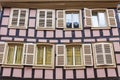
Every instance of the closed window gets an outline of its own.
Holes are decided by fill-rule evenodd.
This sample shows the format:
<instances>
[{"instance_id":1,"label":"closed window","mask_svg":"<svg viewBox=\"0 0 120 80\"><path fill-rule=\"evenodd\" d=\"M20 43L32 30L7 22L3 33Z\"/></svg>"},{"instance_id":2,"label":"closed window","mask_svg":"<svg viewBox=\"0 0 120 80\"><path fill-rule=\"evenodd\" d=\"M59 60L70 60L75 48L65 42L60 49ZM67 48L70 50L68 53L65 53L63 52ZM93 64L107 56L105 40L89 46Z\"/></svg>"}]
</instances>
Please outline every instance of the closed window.
<instances>
[{"instance_id":1,"label":"closed window","mask_svg":"<svg viewBox=\"0 0 120 80\"><path fill-rule=\"evenodd\" d=\"M54 50L53 45L37 45L37 49L36 52L37 50L36 55L36 59L35 66L47 66L45 67L49 66L47 67L53 67L54 62L53 61L53 57L54 59L53 54L53 48Z\"/></svg>"},{"instance_id":2,"label":"closed window","mask_svg":"<svg viewBox=\"0 0 120 80\"><path fill-rule=\"evenodd\" d=\"M11 64L18 65L22 64L23 54L23 45L21 44L8 44L8 49L7 53L8 51L7 56L5 63L7 64Z\"/></svg>"},{"instance_id":3,"label":"closed window","mask_svg":"<svg viewBox=\"0 0 120 80\"><path fill-rule=\"evenodd\" d=\"M115 61L114 56L113 47L111 43L96 43L94 44L93 45L94 54L95 56L94 55L95 61L95 67L104 67L102 66L106 67L104 66L111 67L111 66L114 67L115 65Z\"/></svg>"},{"instance_id":4,"label":"closed window","mask_svg":"<svg viewBox=\"0 0 120 80\"><path fill-rule=\"evenodd\" d=\"M22 9L16 8L12 8L11 11L10 19L9 26L11 28L27 28L28 16L28 9Z\"/></svg>"},{"instance_id":5,"label":"closed window","mask_svg":"<svg viewBox=\"0 0 120 80\"><path fill-rule=\"evenodd\" d=\"M81 46L76 46L72 45L74 46L66 46L66 57L67 61L66 59L66 65L67 65L70 66L68 65L73 66L78 65L82 65L82 58L81 60L82 55Z\"/></svg>"},{"instance_id":6,"label":"closed window","mask_svg":"<svg viewBox=\"0 0 120 80\"><path fill-rule=\"evenodd\" d=\"M39 29L51 29L55 28L55 24L54 26L55 22L55 10L37 10L37 26L36 24L38 30Z\"/></svg>"},{"instance_id":7,"label":"closed window","mask_svg":"<svg viewBox=\"0 0 120 80\"><path fill-rule=\"evenodd\" d=\"M95 11L97 10L94 11L93 9L92 14L92 26L95 27L106 27L107 26L107 22L106 13L105 11Z\"/></svg>"},{"instance_id":8,"label":"closed window","mask_svg":"<svg viewBox=\"0 0 120 80\"><path fill-rule=\"evenodd\" d=\"M66 11L66 28L79 28L80 25L79 20L80 22L79 18L80 19L79 15L80 17L79 12L79 11L74 12Z\"/></svg>"}]
</instances>

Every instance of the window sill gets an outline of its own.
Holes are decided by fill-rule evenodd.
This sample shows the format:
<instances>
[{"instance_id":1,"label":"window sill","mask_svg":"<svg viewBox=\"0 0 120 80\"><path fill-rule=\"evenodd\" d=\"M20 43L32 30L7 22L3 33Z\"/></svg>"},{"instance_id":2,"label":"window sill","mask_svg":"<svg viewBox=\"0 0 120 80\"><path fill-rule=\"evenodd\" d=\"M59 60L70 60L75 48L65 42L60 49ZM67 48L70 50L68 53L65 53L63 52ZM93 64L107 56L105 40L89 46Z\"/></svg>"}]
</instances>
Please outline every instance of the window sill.
<instances>
[{"instance_id":1,"label":"window sill","mask_svg":"<svg viewBox=\"0 0 120 80\"><path fill-rule=\"evenodd\" d=\"M7 28L18 29L27 29L27 27L23 26L10 26Z\"/></svg>"},{"instance_id":2,"label":"window sill","mask_svg":"<svg viewBox=\"0 0 120 80\"><path fill-rule=\"evenodd\" d=\"M103 65L99 66L95 65L94 68L116 68L116 65Z\"/></svg>"},{"instance_id":3,"label":"window sill","mask_svg":"<svg viewBox=\"0 0 120 80\"><path fill-rule=\"evenodd\" d=\"M110 27L91 27L91 29L110 29Z\"/></svg>"},{"instance_id":4,"label":"window sill","mask_svg":"<svg viewBox=\"0 0 120 80\"><path fill-rule=\"evenodd\" d=\"M85 69L85 66L64 66L64 69Z\"/></svg>"},{"instance_id":5,"label":"window sill","mask_svg":"<svg viewBox=\"0 0 120 80\"><path fill-rule=\"evenodd\" d=\"M34 69L54 69L54 67L52 66L33 66Z\"/></svg>"},{"instance_id":6,"label":"window sill","mask_svg":"<svg viewBox=\"0 0 120 80\"><path fill-rule=\"evenodd\" d=\"M19 65L9 64L3 64L2 67L12 67L19 68L23 68L23 65Z\"/></svg>"},{"instance_id":7,"label":"window sill","mask_svg":"<svg viewBox=\"0 0 120 80\"><path fill-rule=\"evenodd\" d=\"M82 28L64 28L64 30L82 30Z\"/></svg>"},{"instance_id":8,"label":"window sill","mask_svg":"<svg viewBox=\"0 0 120 80\"><path fill-rule=\"evenodd\" d=\"M55 28L36 28L36 30L55 30Z\"/></svg>"}]
</instances>

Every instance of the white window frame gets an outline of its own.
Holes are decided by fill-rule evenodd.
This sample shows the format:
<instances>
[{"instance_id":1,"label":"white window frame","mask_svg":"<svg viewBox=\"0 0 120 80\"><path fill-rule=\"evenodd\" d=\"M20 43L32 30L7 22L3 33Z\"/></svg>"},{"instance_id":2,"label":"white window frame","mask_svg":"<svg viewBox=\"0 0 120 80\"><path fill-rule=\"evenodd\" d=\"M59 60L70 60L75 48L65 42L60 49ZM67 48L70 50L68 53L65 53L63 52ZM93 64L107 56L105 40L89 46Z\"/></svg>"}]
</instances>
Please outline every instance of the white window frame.
<instances>
[{"instance_id":1,"label":"white window frame","mask_svg":"<svg viewBox=\"0 0 120 80\"><path fill-rule=\"evenodd\" d=\"M65 10L64 13L65 14L64 17L64 22L65 30L73 30L71 29L75 30L73 29L78 30L78 29L81 30L82 28L82 15L81 11L83 10L77 9L67 9L69 10ZM79 22L79 27L78 28L74 28L73 24L73 20L72 23L72 28L67 28L66 25L66 15L67 13L65 12L71 12L73 15L74 12L78 12L79 18L78 16Z\"/></svg>"},{"instance_id":2,"label":"white window frame","mask_svg":"<svg viewBox=\"0 0 120 80\"><path fill-rule=\"evenodd\" d=\"M39 29L37 30L42 29L49 29L47 30L51 29L55 29L55 10L49 9L38 9L37 12L36 25L36 29ZM39 26L39 22L40 16L39 18L40 11L44 11L45 13L45 17L44 21L45 19L44 26L42 27ZM53 20L52 21L52 27L47 27L47 19ZM47 12L50 11L52 12L52 18L47 18Z\"/></svg>"},{"instance_id":3,"label":"white window frame","mask_svg":"<svg viewBox=\"0 0 120 80\"><path fill-rule=\"evenodd\" d=\"M43 64L39 65L37 63L37 54L38 50L37 49L39 48L36 47L36 54L34 55L36 55L34 59L35 59L34 68L45 68L46 70L47 67L52 69L53 67L54 69L54 45L52 44L37 44L36 46L44 46L44 47L43 60ZM47 65L45 64L46 52L46 47L45 46L52 46L52 50L50 51L52 51L51 56L51 65Z\"/></svg>"},{"instance_id":4,"label":"white window frame","mask_svg":"<svg viewBox=\"0 0 120 80\"><path fill-rule=\"evenodd\" d=\"M65 57L64 61L65 59L65 66L69 67L73 67L73 68L78 66L79 67L83 67L84 66L83 53L82 54L83 51L82 50L82 45L77 45L80 46L81 46L80 49L81 61L81 65L75 65L75 54L74 47L72 47L73 54L72 58L73 56L73 60L71 61L73 61L73 65L68 65L67 62L67 46L66 48L65 55L64 59ZM77 46L75 45L70 45L71 46ZM69 45L68 45L68 46L69 46Z\"/></svg>"},{"instance_id":5,"label":"white window frame","mask_svg":"<svg viewBox=\"0 0 120 80\"><path fill-rule=\"evenodd\" d=\"M96 22L98 22L98 26L93 26L93 21L92 24L92 28L104 28L108 27L108 20L107 16L108 18L106 9L92 9L91 12L93 13L95 10L97 13L98 14L100 12L104 12L106 20L106 26L102 27L99 25L99 20ZM92 19L93 14L91 14L91 19ZM98 15L96 16L99 17ZM93 20L91 20L91 21L92 21Z\"/></svg>"},{"instance_id":6,"label":"white window frame","mask_svg":"<svg viewBox=\"0 0 120 80\"><path fill-rule=\"evenodd\" d=\"M108 42L105 43L105 42L101 43L95 43L91 44L93 45L93 54L95 55L94 58L94 67L97 68L112 68L116 67L115 61L115 57L113 49L113 47L112 43ZM102 45L103 54L102 52L103 56L104 64L98 64L97 61L97 54L95 53L96 49L95 51L95 45L97 45L100 44ZM105 56L107 53L105 53L104 44L109 44L110 46L111 53L112 59L112 64L108 64L107 65ZM109 54L110 53L108 53L108 54Z\"/></svg>"},{"instance_id":7,"label":"white window frame","mask_svg":"<svg viewBox=\"0 0 120 80\"><path fill-rule=\"evenodd\" d=\"M29 10L24 8L12 8L11 11L9 23L9 28L22 28L26 29L27 28L28 20L28 14ZM25 10L26 11L25 24L25 25L21 27L20 25L19 27L19 23L21 10ZM18 12L18 16L17 25L15 26L12 25L13 13L14 10L18 10L19 14Z\"/></svg>"},{"instance_id":8,"label":"white window frame","mask_svg":"<svg viewBox=\"0 0 120 80\"><path fill-rule=\"evenodd\" d=\"M16 56L17 52L16 54L17 46L17 42L16 44L14 43L10 43L10 44L14 44L15 46L14 55L13 59L14 57L13 62L12 64L7 63L8 53L9 49L9 42L7 45L7 52L5 60L5 64L10 65L23 65L24 53L24 44L22 44L23 48L22 53L22 57L21 64L15 64L15 60Z\"/></svg>"}]
</instances>

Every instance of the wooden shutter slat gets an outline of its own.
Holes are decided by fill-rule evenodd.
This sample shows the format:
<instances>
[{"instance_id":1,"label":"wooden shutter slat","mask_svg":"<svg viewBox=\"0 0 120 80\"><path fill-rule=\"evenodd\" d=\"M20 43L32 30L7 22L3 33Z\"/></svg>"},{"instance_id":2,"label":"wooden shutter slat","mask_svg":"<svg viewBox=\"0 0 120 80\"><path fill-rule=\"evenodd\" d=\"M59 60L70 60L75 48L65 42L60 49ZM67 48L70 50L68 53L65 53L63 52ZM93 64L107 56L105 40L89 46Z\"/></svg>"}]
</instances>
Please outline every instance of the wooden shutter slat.
<instances>
[{"instance_id":1,"label":"wooden shutter slat","mask_svg":"<svg viewBox=\"0 0 120 80\"><path fill-rule=\"evenodd\" d=\"M23 64L28 65L33 65L34 64L34 60L35 50L35 44L24 44L24 51L25 49L24 53L25 51L24 55L24 59L25 63Z\"/></svg>"},{"instance_id":2,"label":"wooden shutter slat","mask_svg":"<svg viewBox=\"0 0 120 80\"><path fill-rule=\"evenodd\" d=\"M108 18L108 22L110 27L117 27L116 18L115 17L115 13L114 9L107 9Z\"/></svg>"},{"instance_id":3,"label":"wooden shutter slat","mask_svg":"<svg viewBox=\"0 0 120 80\"><path fill-rule=\"evenodd\" d=\"M7 43L0 43L0 64L3 64L4 60L4 58L7 46Z\"/></svg>"},{"instance_id":4,"label":"wooden shutter slat","mask_svg":"<svg viewBox=\"0 0 120 80\"><path fill-rule=\"evenodd\" d=\"M91 17L92 19L92 14L91 9L89 9L85 8L84 11L84 19L85 17L84 21L85 19L84 23L85 21L85 26L83 27L91 27L92 25L92 21Z\"/></svg>"},{"instance_id":5,"label":"wooden shutter slat","mask_svg":"<svg viewBox=\"0 0 120 80\"><path fill-rule=\"evenodd\" d=\"M65 49L65 45L56 45L56 65L59 66L64 66L64 61Z\"/></svg>"},{"instance_id":6,"label":"wooden shutter slat","mask_svg":"<svg viewBox=\"0 0 120 80\"><path fill-rule=\"evenodd\" d=\"M83 50L84 58L85 66L93 66L93 61L92 58L93 60L92 55L91 44L83 44Z\"/></svg>"},{"instance_id":7,"label":"wooden shutter slat","mask_svg":"<svg viewBox=\"0 0 120 80\"><path fill-rule=\"evenodd\" d=\"M112 48L111 44L106 44L102 45L104 46L104 51L106 60L106 64L111 65L113 64L112 57L112 50L111 46Z\"/></svg>"},{"instance_id":8,"label":"wooden shutter slat","mask_svg":"<svg viewBox=\"0 0 120 80\"><path fill-rule=\"evenodd\" d=\"M56 26L58 28L64 28L65 24L65 11L63 10L57 10L57 12L56 17L57 15Z\"/></svg>"}]
</instances>

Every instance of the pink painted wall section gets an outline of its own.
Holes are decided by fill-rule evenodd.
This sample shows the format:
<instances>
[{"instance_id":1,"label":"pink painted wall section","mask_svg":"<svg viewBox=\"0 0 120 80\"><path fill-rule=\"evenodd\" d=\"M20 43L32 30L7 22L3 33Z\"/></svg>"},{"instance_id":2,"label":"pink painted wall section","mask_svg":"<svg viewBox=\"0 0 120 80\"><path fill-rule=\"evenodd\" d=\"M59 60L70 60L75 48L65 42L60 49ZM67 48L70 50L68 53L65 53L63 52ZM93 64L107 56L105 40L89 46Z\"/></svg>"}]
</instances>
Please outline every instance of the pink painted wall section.
<instances>
[{"instance_id":1,"label":"pink painted wall section","mask_svg":"<svg viewBox=\"0 0 120 80\"><path fill-rule=\"evenodd\" d=\"M4 17L3 16L1 25L8 25L9 23L9 17Z\"/></svg>"},{"instance_id":2,"label":"pink painted wall section","mask_svg":"<svg viewBox=\"0 0 120 80\"><path fill-rule=\"evenodd\" d=\"M44 31L37 31L37 37L44 37Z\"/></svg>"},{"instance_id":3,"label":"pink painted wall section","mask_svg":"<svg viewBox=\"0 0 120 80\"><path fill-rule=\"evenodd\" d=\"M24 70L24 78L31 78L32 76L32 68L30 67L25 67Z\"/></svg>"},{"instance_id":4,"label":"pink painted wall section","mask_svg":"<svg viewBox=\"0 0 120 80\"><path fill-rule=\"evenodd\" d=\"M30 37L34 37L35 31L34 29L28 29L28 36Z\"/></svg>"},{"instance_id":5,"label":"pink painted wall section","mask_svg":"<svg viewBox=\"0 0 120 80\"><path fill-rule=\"evenodd\" d=\"M61 39L61 43L69 43L71 41L68 39Z\"/></svg>"},{"instance_id":6,"label":"pink painted wall section","mask_svg":"<svg viewBox=\"0 0 120 80\"><path fill-rule=\"evenodd\" d=\"M19 36L26 36L26 30L19 30Z\"/></svg>"},{"instance_id":7,"label":"pink painted wall section","mask_svg":"<svg viewBox=\"0 0 120 80\"><path fill-rule=\"evenodd\" d=\"M10 16L11 9L9 8L5 8L3 14L5 16Z\"/></svg>"},{"instance_id":8,"label":"pink painted wall section","mask_svg":"<svg viewBox=\"0 0 120 80\"><path fill-rule=\"evenodd\" d=\"M78 37L76 38L81 37L82 37L82 32L80 31L75 31L75 37Z\"/></svg>"},{"instance_id":9,"label":"pink painted wall section","mask_svg":"<svg viewBox=\"0 0 120 80\"><path fill-rule=\"evenodd\" d=\"M85 29L84 31L85 37L91 37L90 29Z\"/></svg>"},{"instance_id":10,"label":"pink painted wall section","mask_svg":"<svg viewBox=\"0 0 120 80\"><path fill-rule=\"evenodd\" d=\"M97 41L101 41L99 42L103 41L107 41L107 39L105 38L98 38Z\"/></svg>"},{"instance_id":11,"label":"pink painted wall section","mask_svg":"<svg viewBox=\"0 0 120 80\"><path fill-rule=\"evenodd\" d=\"M43 70L35 70L34 77L35 78L42 78L43 76Z\"/></svg>"},{"instance_id":12,"label":"pink painted wall section","mask_svg":"<svg viewBox=\"0 0 120 80\"><path fill-rule=\"evenodd\" d=\"M118 28L113 28L112 30L113 36L118 36L119 35L118 30Z\"/></svg>"},{"instance_id":13,"label":"pink painted wall section","mask_svg":"<svg viewBox=\"0 0 120 80\"><path fill-rule=\"evenodd\" d=\"M10 41L12 40L12 37L1 37L1 40Z\"/></svg>"},{"instance_id":14,"label":"pink painted wall section","mask_svg":"<svg viewBox=\"0 0 120 80\"><path fill-rule=\"evenodd\" d=\"M73 39L73 42L82 42L81 39Z\"/></svg>"},{"instance_id":15,"label":"pink painted wall section","mask_svg":"<svg viewBox=\"0 0 120 80\"><path fill-rule=\"evenodd\" d=\"M9 31L9 35L14 36L16 35L16 29L10 29Z\"/></svg>"},{"instance_id":16,"label":"pink painted wall section","mask_svg":"<svg viewBox=\"0 0 120 80\"><path fill-rule=\"evenodd\" d=\"M116 77L116 73L115 69L107 69L108 77Z\"/></svg>"},{"instance_id":17,"label":"pink painted wall section","mask_svg":"<svg viewBox=\"0 0 120 80\"><path fill-rule=\"evenodd\" d=\"M93 30L93 36L96 37L100 36L100 31L98 30Z\"/></svg>"},{"instance_id":18,"label":"pink painted wall section","mask_svg":"<svg viewBox=\"0 0 120 80\"><path fill-rule=\"evenodd\" d=\"M116 54L115 57L116 55L116 60L117 64L120 64L120 54Z\"/></svg>"},{"instance_id":19,"label":"pink painted wall section","mask_svg":"<svg viewBox=\"0 0 120 80\"><path fill-rule=\"evenodd\" d=\"M36 17L36 10L30 10L30 17Z\"/></svg>"},{"instance_id":20,"label":"pink painted wall section","mask_svg":"<svg viewBox=\"0 0 120 80\"><path fill-rule=\"evenodd\" d=\"M29 27L35 27L35 19L29 19Z\"/></svg>"},{"instance_id":21,"label":"pink painted wall section","mask_svg":"<svg viewBox=\"0 0 120 80\"><path fill-rule=\"evenodd\" d=\"M63 31L61 30L56 30L55 33L56 34L55 37L58 38L62 38L63 36Z\"/></svg>"},{"instance_id":22,"label":"pink painted wall section","mask_svg":"<svg viewBox=\"0 0 120 80\"><path fill-rule=\"evenodd\" d=\"M47 39L48 38L52 38L54 36L54 32L52 31L47 31L46 34Z\"/></svg>"},{"instance_id":23,"label":"pink painted wall section","mask_svg":"<svg viewBox=\"0 0 120 80\"><path fill-rule=\"evenodd\" d=\"M65 37L66 37L69 38L67 37L72 37L72 31L65 31Z\"/></svg>"},{"instance_id":24,"label":"pink painted wall section","mask_svg":"<svg viewBox=\"0 0 120 80\"><path fill-rule=\"evenodd\" d=\"M62 79L63 77L63 73L62 68L56 68L56 79Z\"/></svg>"},{"instance_id":25,"label":"pink painted wall section","mask_svg":"<svg viewBox=\"0 0 120 80\"><path fill-rule=\"evenodd\" d=\"M76 70L76 78L85 78L84 71L85 70Z\"/></svg>"},{"instance_id":26,"label":"pink painted wall section","mask_svg":"<svg viewBox=\"0 0 120 80\"><path fill-rule=\"evenodd\" d=\"M22 69L13 69L13 77L22 77Z\"/></svg>"},{"instance_id":27,"label":"pink painted wall section","mask_svg":"<svg viewBox=\"0 0 120 80\"><path fill-rule=\"evenodd\" d=\"M120 43L118 42L113 42L114 46L114 50L116 51L120 51Z\"/></svg>"},{"instance_id":28,"label":"pink painted wall section","mask_svg":"<svg viewBox=\"0 0 120 80\"><path fill-rule=\"evenodd\" d=\"M53 79L53 70L45 70L45 79Z\"/></svg>"},{"instance_id":29,"label":"pink painted wall section","mask_svg":"<svg viewBox=\"0 0 120 80\"><path fill-rule=\"evenodd\" d=\"M45 39L39 39L38 42L47 42L47 40Z\"/></svg>"},{"instance_id":30,"label":"pink painted wall section","mask_svg":"<svg viewBox=\"0 0 120 80\"><path fill-rule=\"evenodd\" d=\"M110 36L110 31L108 30L103 30L103 36Z\"/></svg>"},{"instance_id":31,"label":"pink painted wall section","mask_svg":"<svg viewBox=\"0 0 120 80\"><path fill-rule=\"evenodd\" d=\"M24 41L24 38L14 38L14 41Z\"/></svg>"},{"instance_id":32,"label":"pink painted wall section","mask_svg":"<svg viewBox=\"0 0 120 80\"><path fill-rule=\"evenodd\" d=\"M106 77L105 70L103 69L97 69L97 77L100 77L98 78L102 77Z\"/></svg>"},{"instance_id":33,"label":"pink painted wall section","mask_svg":"<svg viewBox=\"0 0 120 80\"><path fill-rule=\"evenodd\" d=\"M7 35L7 33L8 29L5 27L1 27L0 30L0 35Z\"/></svg>"},{"instance_id":34,"label":"pink painted wall section","mask_svg":"<svg viewBox=\"0 0 120 80\"><path fill-rule=\"evenodd\" d=\"M66 79L73 79L73 70L66 70Z\"/></svg>"},{"instance_id":35,"label":"pink painted wall section","mask_svg":"<svg viewBox=\"0 0 120 80\"><path fill-rule=\"evenodd\" d=\"M11 68L3 68L3 72L2 76L10 76L11 74Z\"/></svg>"},{"instance_id":36,"label":"pink painted wall section","mask_svg":"<svg viewBox=\"0 0 120 80\"><path fill-rule=\"evenodd\" d=\"M118 75L120 78L120 66L117 66Z\"/></svg>"},{"instance_id":37,"label":"pink painted wall section","mask_svg":"<svg viewBox=\"0 0 120 80\"><path fill-rule=\"evenodd\" d=\"M87 78L94 78L95 77L94 74L94 69L92 68L88 68L86 69L87 73Z\"/></svg>"}]
</instances>

